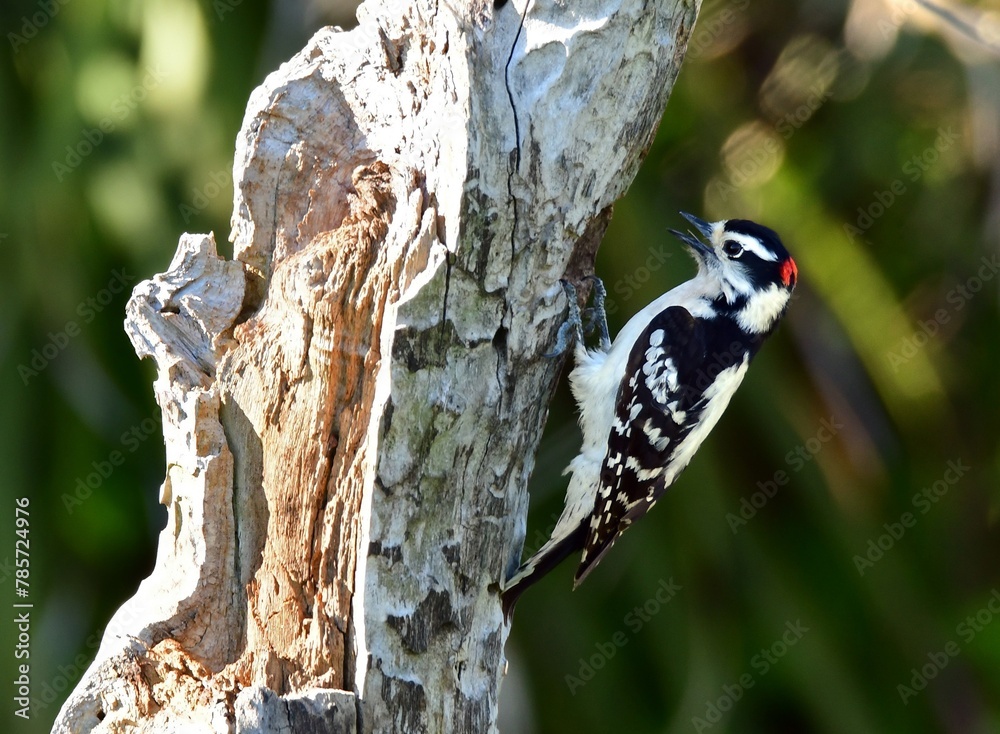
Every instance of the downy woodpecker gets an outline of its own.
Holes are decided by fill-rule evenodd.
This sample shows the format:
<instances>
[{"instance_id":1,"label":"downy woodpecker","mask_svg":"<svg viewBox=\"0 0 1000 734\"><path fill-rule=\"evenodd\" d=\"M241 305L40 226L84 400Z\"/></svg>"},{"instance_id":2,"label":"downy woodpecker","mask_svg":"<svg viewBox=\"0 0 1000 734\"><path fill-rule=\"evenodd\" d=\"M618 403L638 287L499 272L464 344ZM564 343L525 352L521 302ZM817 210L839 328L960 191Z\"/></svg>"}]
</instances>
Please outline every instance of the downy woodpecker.
<instances>
[{"instance_id":1,"label":"downy woodpecker","mask_svg":"<svg viewBox=\"0 0 1000 734\"><path fill-rule=\"evenodd\" d=\"M575 340L576 365L570 376L571 389L578 404L583 438L581 451L565 471L572 474L563 511L548 541L513 574L502 590L503 611L508 621L519 596L570 554L582 550L573 588L585 579L630 524L645 514L688 464L718 420L747 372L748 364L784 314L797 279L797 266L773 230L746 220L723 220L712 224L682 212L701 236L669 230L689 247L699 269L695 277L664 294L633 316L611 344L603 311L604 288L595 277L594 316L602 337L598 349L585 348L575 289L564 283L570 307L569 318L560 330L556 355L566 348L567 335Z\"/></svg>"}]
</instances>

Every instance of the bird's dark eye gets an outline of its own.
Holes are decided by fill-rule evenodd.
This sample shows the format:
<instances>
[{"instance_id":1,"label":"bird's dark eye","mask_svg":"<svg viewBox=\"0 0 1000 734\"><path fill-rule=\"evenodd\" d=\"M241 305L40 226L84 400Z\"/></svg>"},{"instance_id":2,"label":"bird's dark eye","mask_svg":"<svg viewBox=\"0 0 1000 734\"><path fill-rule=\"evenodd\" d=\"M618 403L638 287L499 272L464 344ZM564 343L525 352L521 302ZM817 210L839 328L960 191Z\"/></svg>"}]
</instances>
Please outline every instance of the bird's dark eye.
<instances>
[{"instance_id":1,"label":"bird's dark eye","mask_svg":"<svg viewBox=\"0 0 1000 734\"><path fill-rule=\"evenodd\" d=\"M732 240L729 240L724 243L722 248L725 254L731 258L739 257L743 251L743 247L738 243Z\"/></svg>"}]
</instances>

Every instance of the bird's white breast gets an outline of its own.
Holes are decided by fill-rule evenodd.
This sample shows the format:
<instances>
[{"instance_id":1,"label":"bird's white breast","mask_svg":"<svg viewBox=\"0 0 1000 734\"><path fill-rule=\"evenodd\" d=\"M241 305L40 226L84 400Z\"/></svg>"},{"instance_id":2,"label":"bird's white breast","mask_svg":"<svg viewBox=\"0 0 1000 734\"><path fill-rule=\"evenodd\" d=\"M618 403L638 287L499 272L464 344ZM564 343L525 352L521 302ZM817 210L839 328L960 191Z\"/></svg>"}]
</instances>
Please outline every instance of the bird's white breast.
<instances>
[{"instance_id":1,"label":"bird's white breast","mask_svg":"<svg viewBox=\"0 0 1000 734\"><path fill-rule=\"evenodd\" d=\"M598 463L598 470L603 459L615 412L615 403L621 380L625 374L629 357L634 344L646 327L658 313L673 305L684 305L695 318L706 318L712 316L710 294L716 282L711 278L703 275L678 286L652 302L629 319L616 337L609 352L591 351L578 343L576 349L576 366L570 375L571 389L581 410L580 423L583 434L581 454Z\"/></svg>"}]
</instances>

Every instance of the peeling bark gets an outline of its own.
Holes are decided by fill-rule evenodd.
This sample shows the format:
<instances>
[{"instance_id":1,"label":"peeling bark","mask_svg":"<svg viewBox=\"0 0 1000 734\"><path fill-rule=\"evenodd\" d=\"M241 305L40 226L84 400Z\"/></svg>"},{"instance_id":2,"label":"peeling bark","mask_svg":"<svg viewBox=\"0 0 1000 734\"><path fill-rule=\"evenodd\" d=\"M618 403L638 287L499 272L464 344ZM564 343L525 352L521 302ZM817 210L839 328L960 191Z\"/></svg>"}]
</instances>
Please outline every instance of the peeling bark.
<instances>
[{"instance_id":1,"label":"peeling bark","mask_svg":"<svg viewBox=\"0 0 1000 734\"><path fill-rule=\"evenodd\" d=\"M525 489L560 364L544 358L566 307L557 279L587 274L614 202L632 180L663 112L697 10L696 1L533 3L511 2L495 12L489 3L450 4L420 0L405 6L385 0L364 4L355 30L324 29L252 94L235 152L234 260L220 258L211 235L184 235L168 272L138 285L128 305L126 328L139 356L155 359L168 465L160 499L169 509L153 573L110 622L97 657L59 714L54 732L494 731L505 638L497 583L518 561L527 501Z\"/></svg>"}]
</instances>

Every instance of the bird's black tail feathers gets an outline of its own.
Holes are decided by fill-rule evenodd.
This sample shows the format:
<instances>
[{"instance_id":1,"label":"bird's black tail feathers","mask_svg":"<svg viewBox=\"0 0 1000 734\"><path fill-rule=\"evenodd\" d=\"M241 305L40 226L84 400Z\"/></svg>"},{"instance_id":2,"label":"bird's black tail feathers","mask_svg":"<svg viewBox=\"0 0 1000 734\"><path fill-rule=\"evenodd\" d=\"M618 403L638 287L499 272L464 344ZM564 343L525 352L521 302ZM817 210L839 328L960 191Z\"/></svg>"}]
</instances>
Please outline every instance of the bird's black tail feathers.
<instances>
[{"instance_id":1,"label":"bird's black tail feathers","mask_svg":"<svg viewBox=\"0 0 1000 734\"><path fill-rule=\"evenodd\" d=\"M586 521L581 522L578 528L543 553L537 553L524 563L512 577L517 579L513 584L501 592L501 601L505 621L509 624L511 620L515 604L525 590L539 580L571 554L576 551L582 550L586 542L588 525ZM521 578L516 578L520 575L524 574Z\"/></svg>"}]
</instances>

